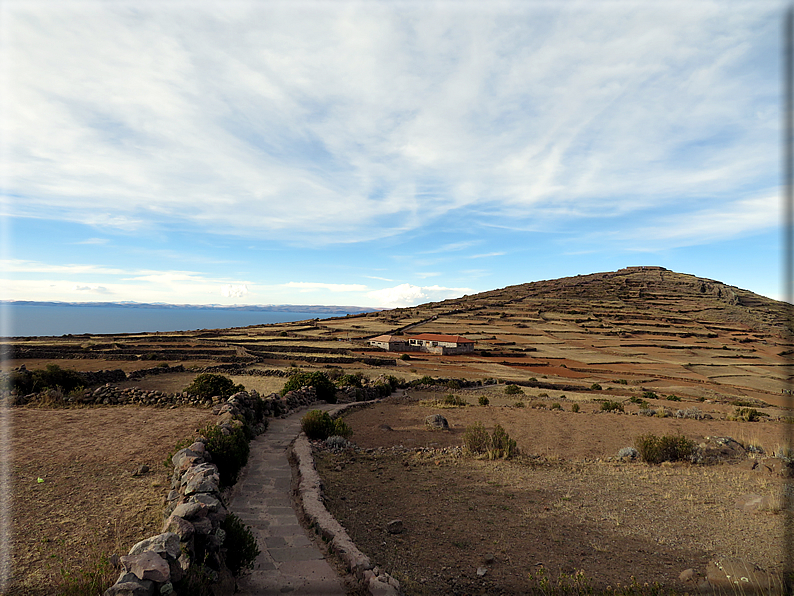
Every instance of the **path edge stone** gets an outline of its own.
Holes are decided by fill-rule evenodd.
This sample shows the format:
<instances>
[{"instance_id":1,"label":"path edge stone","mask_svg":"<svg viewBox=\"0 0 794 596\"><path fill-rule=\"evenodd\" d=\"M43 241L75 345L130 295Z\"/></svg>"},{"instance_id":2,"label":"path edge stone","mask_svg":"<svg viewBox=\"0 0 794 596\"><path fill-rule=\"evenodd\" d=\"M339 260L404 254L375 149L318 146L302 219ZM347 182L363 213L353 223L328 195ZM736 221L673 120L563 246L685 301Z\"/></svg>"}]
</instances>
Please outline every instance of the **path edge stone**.
<instances>
[{"instance_id":1,"label":"path edge stone","mask_svg":"<svg viewBox=\"0 0 794 596\"><path fill-rule=\"evenodd\" d=\"M343 527L326 508L323 502L323 485L315 466L310 442L302 431L295 439L290 448L290 458L295 465L298 476L296 495L300 512L308 526L314 530L328 545L329 549L344 565L366 591L371 596L402 596L402 592L398 581L385 572L375 569L366 555L358 549ZM375 403L376 400L365 402L357 402L343 405L329 413L335 415L349 409L354 409Z\"/></svg>"}]
</instances>

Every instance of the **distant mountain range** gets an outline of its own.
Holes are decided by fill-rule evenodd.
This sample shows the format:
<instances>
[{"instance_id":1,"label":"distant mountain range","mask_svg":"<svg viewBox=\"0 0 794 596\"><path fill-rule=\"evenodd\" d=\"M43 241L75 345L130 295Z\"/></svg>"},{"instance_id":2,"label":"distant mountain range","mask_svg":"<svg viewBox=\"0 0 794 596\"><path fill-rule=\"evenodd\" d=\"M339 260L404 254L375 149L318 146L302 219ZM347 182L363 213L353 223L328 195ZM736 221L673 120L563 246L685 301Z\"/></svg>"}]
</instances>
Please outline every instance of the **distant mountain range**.
<instances>
[{"instance_id":1,"label":"distant mountain range","mask_svg":"<svg viewBox=\"0 0 794 596\"><path fill-rule=\"evenodd\" d=\"M29 306L58 306L104 308L103 307L149 309L215 310L234 311L269 312L286 312L340 314L357 314L371 312L375 312L380 309L351 306L319 305L220 305L216 304L204 305L181 305L162 303L114 302L76 302L0 300L0 305Z\"/></svg>"}]
</instances>

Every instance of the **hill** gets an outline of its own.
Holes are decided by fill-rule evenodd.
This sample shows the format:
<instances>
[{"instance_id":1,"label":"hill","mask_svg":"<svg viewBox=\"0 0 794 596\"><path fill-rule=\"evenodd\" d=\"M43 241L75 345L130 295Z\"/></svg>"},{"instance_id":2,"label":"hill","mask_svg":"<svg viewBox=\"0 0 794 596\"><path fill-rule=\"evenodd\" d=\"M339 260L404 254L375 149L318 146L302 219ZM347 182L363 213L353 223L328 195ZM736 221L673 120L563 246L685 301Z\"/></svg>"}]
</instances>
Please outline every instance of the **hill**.
<instances>
[{"instance_id":1,"label":"hill","mask_svg":"<svg viewBox=\"0 0 794 596\"><path fill-rule=\"evenodd\" d=\"M156 361L199 367L223 365L232 373L251 374L254 369L286 368L290 365L351 368L373 374L384 371L408 378L424 375L478 379L490 377L521 383L542 383L586 389L594 383L620 381L654 390L722 400L755 399L781 404L786 382L786 355L792 348L791 334L785 323L786 304L720 282L655 267L633 267L614 271L522 284L441 302L328 319L230 329L146 334L66 336L57 338L18 338L9 340L17 364L57 359L71 361L67 366L89 370L98 368L97 358L130 372ZM409 361L368 345L367 340L379 334L430 333L463 335L476 341L474 354L457 356L411 355Z\"/></svg>"}]
</instances>

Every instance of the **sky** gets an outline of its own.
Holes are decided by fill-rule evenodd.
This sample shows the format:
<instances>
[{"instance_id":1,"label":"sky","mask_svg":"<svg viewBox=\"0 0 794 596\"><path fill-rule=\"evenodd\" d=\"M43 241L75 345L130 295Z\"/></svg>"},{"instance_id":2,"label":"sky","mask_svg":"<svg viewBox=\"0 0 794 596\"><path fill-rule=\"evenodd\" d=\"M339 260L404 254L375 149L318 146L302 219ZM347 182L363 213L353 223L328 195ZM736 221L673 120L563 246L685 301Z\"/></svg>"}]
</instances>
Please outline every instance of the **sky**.
<instances>
[{"instance_id":1,"label":"sky","mask_svg":"<svg viewBox=\"0 0 794 596\"><path fill-rule=\"evenodd\" d=\"M652 264L718 281L781 299L781 45L783 1L553 2L133 2L2 0L0 4L0 300L158 302L177 304L323 304L388 308L413 305L539 280Z\"/></svg>"}]
</instances>

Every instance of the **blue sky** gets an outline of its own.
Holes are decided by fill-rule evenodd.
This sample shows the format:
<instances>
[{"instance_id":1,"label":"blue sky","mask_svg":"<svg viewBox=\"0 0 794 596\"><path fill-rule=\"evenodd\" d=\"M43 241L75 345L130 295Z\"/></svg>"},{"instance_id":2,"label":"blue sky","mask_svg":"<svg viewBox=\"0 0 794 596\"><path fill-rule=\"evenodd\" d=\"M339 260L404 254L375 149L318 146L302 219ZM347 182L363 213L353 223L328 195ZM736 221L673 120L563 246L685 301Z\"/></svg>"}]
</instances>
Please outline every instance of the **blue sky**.
<instances>
[{"instance_id":1,"label":"blue sky","mask_svg":"<svg viewBox=\"0 0 794 596\"><path fill-rule=\"evenodd\" d=\"M328 304L385 307L405 306L532 281L640 265L659 265L780 298L780 49L782 2L405 2L249 2L209 3L0 2L0 183L3 235L0 299L163 302L179 304Z\"/></svg>"}]
</instances>

